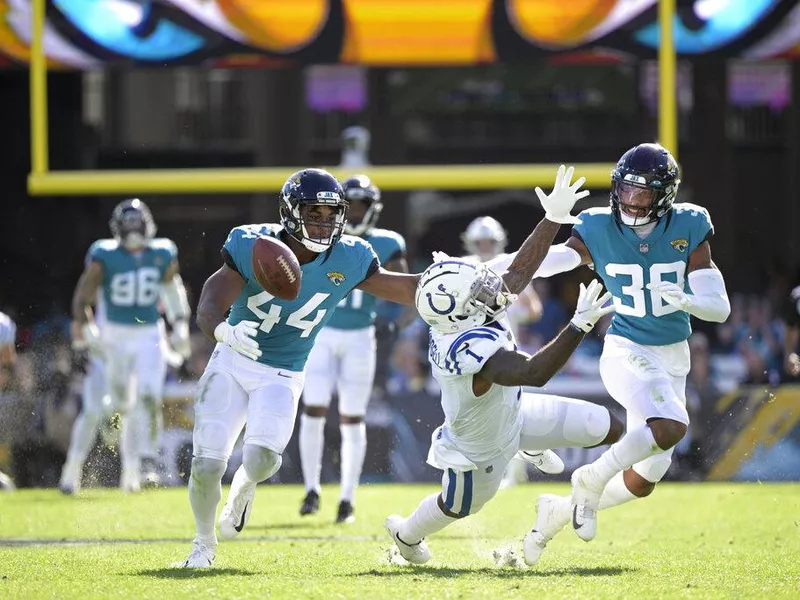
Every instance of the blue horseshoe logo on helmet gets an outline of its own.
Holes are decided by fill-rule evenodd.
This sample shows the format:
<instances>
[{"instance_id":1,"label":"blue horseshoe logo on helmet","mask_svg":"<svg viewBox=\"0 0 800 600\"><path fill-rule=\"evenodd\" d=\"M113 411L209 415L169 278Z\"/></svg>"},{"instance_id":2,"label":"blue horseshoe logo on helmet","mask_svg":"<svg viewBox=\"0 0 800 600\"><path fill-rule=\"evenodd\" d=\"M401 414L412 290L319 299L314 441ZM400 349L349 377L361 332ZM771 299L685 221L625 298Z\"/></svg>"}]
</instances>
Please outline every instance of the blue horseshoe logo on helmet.
<instances>
[{"instance_id":1,"label":"blue horseshoe logo on helmet","mask_svg":"<svg viewBox=\"0 0 800 600\"><path fill-rule=\"evenodd\" d=\"M426 295L429 306L434 313L441 315L446 315L452 312L456 305L456 301L453 295L446 292L443 284L439 284L437 288L441 293L436 296L447 296L449 300L449 306L444 310L439 310L433 303L433 293L427 292Z\"/></svg>"}]
</instances>

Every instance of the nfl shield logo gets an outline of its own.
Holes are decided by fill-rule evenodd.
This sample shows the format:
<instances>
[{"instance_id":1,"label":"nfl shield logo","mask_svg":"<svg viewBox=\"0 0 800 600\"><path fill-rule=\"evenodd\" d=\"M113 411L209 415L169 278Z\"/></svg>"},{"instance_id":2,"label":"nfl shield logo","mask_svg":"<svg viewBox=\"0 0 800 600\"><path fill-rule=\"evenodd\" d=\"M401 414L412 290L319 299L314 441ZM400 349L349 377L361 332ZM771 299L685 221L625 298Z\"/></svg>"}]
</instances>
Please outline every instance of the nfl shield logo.
<instances>
[{"instance_id":1,"label":"nfl shield logo","mask_svg":"<svg viewBox=\"0 0 800 600\"><path fill-rule=\"evenodd\" d=\"M641 253L647 253L649 250L649 245L646 243L641 243L639 247Z\"/></svg>"}]
</instances>

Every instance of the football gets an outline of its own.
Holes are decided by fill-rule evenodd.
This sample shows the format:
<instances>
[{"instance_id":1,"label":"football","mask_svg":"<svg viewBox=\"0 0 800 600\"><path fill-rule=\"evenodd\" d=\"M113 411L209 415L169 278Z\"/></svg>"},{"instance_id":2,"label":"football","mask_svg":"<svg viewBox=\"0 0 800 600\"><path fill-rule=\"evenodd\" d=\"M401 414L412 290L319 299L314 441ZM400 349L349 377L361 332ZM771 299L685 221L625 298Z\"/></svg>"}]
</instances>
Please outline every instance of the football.
<instances>
[{"instance_id":1,"label":"football","mask_svg":"<svg viewBox=\"0 0 800 600\"><path fill-rule=\"evenodd\" d=\"M252 253L252 267L256 279L263 289L275 297L285 300L295 300L299 294L302 276L301 267L296 257L289 247L278 239L270 237L259 237L254 243Z\"/></svg>"}]
</instances>

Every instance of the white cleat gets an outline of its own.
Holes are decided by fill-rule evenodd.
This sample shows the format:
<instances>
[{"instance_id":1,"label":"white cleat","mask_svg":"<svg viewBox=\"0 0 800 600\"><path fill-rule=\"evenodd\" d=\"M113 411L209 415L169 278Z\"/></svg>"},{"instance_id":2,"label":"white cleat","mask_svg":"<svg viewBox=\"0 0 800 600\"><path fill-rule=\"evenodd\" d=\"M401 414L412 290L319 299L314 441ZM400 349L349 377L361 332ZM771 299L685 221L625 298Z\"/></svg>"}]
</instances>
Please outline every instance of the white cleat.
<instances>
[{"instance_id":1,"label":"white cleat","mask_svg":"<svg viewBox=\"0 0 800 600\"><path fill-rule=\"evenodd\" d=\"M193 542L193 547L191 552L185 561L181 565L182 568L197 569L211 568L215 556L216 546L207 545L195 539Z\"/></svg>"},{"instance_id":2,"label":"white cleat","mask_svg":"<svg viewBox=\"0 0 800 600\"><path fill-rule=\"evenodd\" d=\"M572 488L572 504L573 512L572 517L573 527L577 535L585 541L591 541L596 536L597 528L597 512L600 500L605 484L595 480L590 465L584 465L574 471L571 478Z\"/></svg>"},{"instance_id":3,"label":"white cleat","mask_svg":"<svg viewBox=\"0 0 800 600\"><path fill-rule=\"evenodd\" d=\"M572 512L572 508L570 498L548 494L544 494L539 497L537 504L537 519L532 529L525 537L523 541L524 558L527 566L534 566L539 560L548 542L569 523Z\"/></svg>"},{"instance_id":4,"label":"white cleat","mask_svg":"<svg viewBox=\"0 0 800 600\"><path fill-rule=\"evenodd\" d=\"M412 564L423 564L429 561L431 557L431 553L424 539L416 543L412 544L407 543L400 538L399 531L404 519L398 515L391 515L386 518L384 525L386 530L398 549L401 556L407 561Z\"/></svg>"},{"instance_id":5,"label":"white cleat","mask_svg":"<svg viewBox=\"0 0 800 600\"><path fill-rule=\"evenodd\" d=\"M242 530L248 521L252 510L252 506L256 489L256 483L242 483L238 485L235 477L225 505L222 510L218 523L220 536L223 540L229 540L235 538Z\"/></svg>"},{"instance_id":6,"label":"white cleat","mask_svg":"<svg viewBox=\"0 0 800 600\"><path fill-rule=\"evenodd\" d=\"M122 491L126 493L138 493L141 488L141 474L138 468L131 467L133 468L123 468L121 473L119 486Z\"/></svg>"},{"instance_id":7,"label":"white cleat","mask_svg":"<svg viewBox=\"0 0 800 600\"><path fill-rule=\"evenodd\" d=\"M62 473L59 484L59 490L66 495L76 495L80 492L81 470L79 466L67 461L62 468Z\"/></svg>"},{"instance_id":8,"label":"white cleat","mask_svg":"<svg viewBox=\"0 0 800 600\"><path fill-rule=\"evenodd\" d=\"M565 469L565 465L558 455L551 450L546 450L534 452L528 452L520 450L517 454L518 457L534 466L543 473L553 475L562 473Z\"/></svg>"}]
</instances>

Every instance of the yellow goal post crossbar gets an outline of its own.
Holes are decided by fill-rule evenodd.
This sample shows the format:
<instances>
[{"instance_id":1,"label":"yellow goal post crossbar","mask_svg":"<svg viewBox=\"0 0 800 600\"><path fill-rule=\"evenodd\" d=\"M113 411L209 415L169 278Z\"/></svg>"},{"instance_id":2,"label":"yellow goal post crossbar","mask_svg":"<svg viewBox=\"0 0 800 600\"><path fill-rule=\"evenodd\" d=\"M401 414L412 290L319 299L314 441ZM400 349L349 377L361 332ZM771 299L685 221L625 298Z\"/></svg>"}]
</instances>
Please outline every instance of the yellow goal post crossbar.
<instances>
[{"instance_id":1,"label":"yellow goal post crossbar","mask_svg":"<svg viewBox=\"0 0 800 600\"><path fill-rule=\"evenodd\" d=\"M44 50L45 0L33 0L30 70L31 170L28 179L29 195L67 196L86 195L255 193L276 192L291 173L304 167L276 167L191 169L51 171L48 164L47 72ZM552 185L558 164L465 164L459 165L435 165L371 166L358 171L367 174L384 190L438 189L461 190L502 189L518 189ZM675 152L677 148L675 101L675 55L671 32L676 0L659 0L659 13L662 43L659 50L660 99L659 104L659 136L661 143ZM593 188L608 188L614 163L576 163L576 176L586 176L586 186ZM340 177L355 174L351 168L327 167L333 174Z\"/></svg>"}]
</instances>

